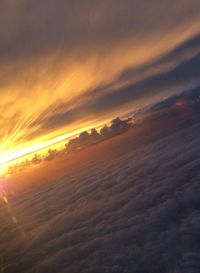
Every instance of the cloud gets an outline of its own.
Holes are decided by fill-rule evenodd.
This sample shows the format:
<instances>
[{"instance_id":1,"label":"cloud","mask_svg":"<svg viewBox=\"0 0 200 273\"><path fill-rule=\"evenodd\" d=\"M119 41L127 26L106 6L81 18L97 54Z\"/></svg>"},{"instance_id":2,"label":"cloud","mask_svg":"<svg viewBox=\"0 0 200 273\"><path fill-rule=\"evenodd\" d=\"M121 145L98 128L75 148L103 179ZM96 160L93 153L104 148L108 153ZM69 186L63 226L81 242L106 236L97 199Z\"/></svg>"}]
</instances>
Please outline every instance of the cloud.
<instances>
[{"instance_id":1,"label":"cloud","mask_svg":"<svg viewBox=\"0 0 200 273\"><path fill-rule=\"evenodd\" d=\"M154 60L152 60L144 65L140 66L136 68L135 67L126 69L123 71L119 77L119 81L123 81L132 80L136 79L142 75L148 74L154 74L160 71L165 70L169 70L176 66L182 62L186 61L198 54L200 51L200 37L198 33L197 35L185 40L185 41L171 50L165 54Z\"/></svg>"},{"instance_id":2,"label":"cloud","mask_svg":"<svg viewBox=\"0 0 200 273\"><path fill-rule=\"evenodd\" d=\"M200 128L198 123L170 134L170 128L164 128L159 138L150 138L153 131L151 127L148 133L132 140L127 145L126 139L121 138L121 142L116 142L115 147L112 143L100 145L97 157L86 157L75 168L66 164L65 174L61 174L47 183L27 188L18 196L9 197L10 206L14 209L18 219L19 229L11 224L8 216L2 206L0 212L2 223L0 230L2 235L0 249L3 260L7 265L6 272L62 272L114 272L148 272L185 272L197 273L200 269L199 258L199 210L200 206L199 197L199 136ZM25 237L21 237L20 229L25 231ZM142 139L146 139L146 143L140 144ZM104 156L108 152L108 159ZM104 155L102 161L100 155Z\"/></svg>"},{"instance_id":3,"label":"cloud","mask_svg":"<svg viewBox=\"0 0 200 273\"><path fill-rule=\"evenodd\" d=\"M106 41L106 47L112 47L115 43L132 37L136 40L149 34L153 35L160 34L164 31L171 31L172 27L176 28L180 24L188 25L197 21L200 9L198 1L193 1L183 0L181 6L178 1L163 1L161 4L154 0L152 3L146 2L134 1L126 0L125 2L120 0L114 1L92 1L90 0L85 3L78 1L66 1L60 0L56 3L54 0L41 2L36 5L34 1L26 2L21 0L19 1L9 1L1 3L1 51L3 56L9 55L16 56L27 53L32 54L36 52L58 47L63 48L71 52L80 48L92 50L96 47L102 47Z\"/></svg>"},{"instance_id":4,"label":"cloud","mask_svg":"<svg viewBox=\"0 0 200 273\"><path fill-rule=\"evenodd\" d=\"M145 77L138 81L132 83L126 84L121 87L116 86L115 82L101 88L90 90L79 97L80 104L69 110L64 110L68 108L68 103L66 104L62 102L56 107L63 110L59 112L53 112L50 107L49 111L50 115L46 117L43 113L36 123L44 130L63 126L66 124L70 124L84 118L99 115L104 116L108 115L114 111L122 109L126 105L126 111L134 109L139 102L143 103L150 102L161 99L165 96L169 96L174 93L179 93L194 85L199 84L200 69L199 40L199 35L179 46L168 54L161 57L160 59L144 68L145 69L154 69L163 65L164 64L168 64L175 60L177 60L176 66L173 66L169 69L163 71L161 70L155 74ZM135 70L129 70L129 75L127 79L127 70L126 73L126 80L134 79ZM117 81L118 82L123 81L125 74L122 74ZM182 61L179 60L191 54L192 56ZM54 105L51 106L54 110ZM141 71L137 73L143 73ZM71 102L73 105L73 100Z\"/></svg>"},{"instance_id":5,"label":"cloud","mask_svg":"<svg viewBox=\"0 0 200 273\"><path fill-rule=\"evenodd\" d=\"M125 0L94 1L90 0L84 2L71 0L65 1L45 0L35 5L35 1L13 0L0 2L0 89L1 99L0 104L1 114L0 121L2 134L1 141L4 147L10 143L6 150L11 150L17 146L21 146L24 141L31 141L30 145L64 134L88 123L93 127L97 122L104 121L122 113L129 107L138 107L155 99L157 95L157 90L146 93L143 86L139 86L142 90L139 95L137 90L132 92L126 90L131 84L144 81L157 73L159 76L197 53L198 49L195 45L195 41L186 42L191 37L198 34L200 9L198 1L183 0L181 6L179 0L159 2L155 0L148 2ZM182 56L179 60L179 53L175 52L176 58L169 57L167 53L175 48L182 53L185 49L178 46L186 41L185 47L190 48L187 52L188 56ZM15 131L15 141L10 134L10 128L15 128L15 124L21 128L19 136ZM168 90L164 90L165 96L169 95ZM166 59L161 59L164 54ZM15 122L11 119L15 116ZM157 63L159 57L161 61ZM131 105L126 105L128 101Z\"/></svg>"}]
</instances>

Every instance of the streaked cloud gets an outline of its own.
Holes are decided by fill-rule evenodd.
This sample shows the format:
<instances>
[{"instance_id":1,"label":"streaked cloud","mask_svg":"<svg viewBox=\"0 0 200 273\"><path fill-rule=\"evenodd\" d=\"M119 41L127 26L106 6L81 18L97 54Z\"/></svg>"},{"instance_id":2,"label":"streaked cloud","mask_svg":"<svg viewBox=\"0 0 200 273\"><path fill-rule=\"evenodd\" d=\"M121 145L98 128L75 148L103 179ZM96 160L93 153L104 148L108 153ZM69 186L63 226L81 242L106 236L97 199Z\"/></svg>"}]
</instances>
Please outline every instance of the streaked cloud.
<instances>
[{"instance_id":1,"label":"streaked cloud","mask_svg":"<svg viewBox=\"0 0 200 273\"><path fill-rule=\"evenodd\" d=\"M39 2L19 0L0 1L0 90L1 98L0 105L1 113L0 120L1 132L0 137L3 149L24 143L27 139L33 142L74 130L78 126L105 120L117 111L121 113L131 107L137 107L155 99L161 94L166 96L170 93L177 91L177 87L186 82L185 75L182 80L179 76L180 83L173 83L168 92L166 81L171 80L177 72L176 68L199 52L199 39L186 41L198 33L200 28L199 18L200 12L200 6L199 1L192 0L157 1L119 0L100 1L44 0ZM187 74L187 79L191 78L188 83L192 81L192 76Z\"/></svg>"}]
</instances>

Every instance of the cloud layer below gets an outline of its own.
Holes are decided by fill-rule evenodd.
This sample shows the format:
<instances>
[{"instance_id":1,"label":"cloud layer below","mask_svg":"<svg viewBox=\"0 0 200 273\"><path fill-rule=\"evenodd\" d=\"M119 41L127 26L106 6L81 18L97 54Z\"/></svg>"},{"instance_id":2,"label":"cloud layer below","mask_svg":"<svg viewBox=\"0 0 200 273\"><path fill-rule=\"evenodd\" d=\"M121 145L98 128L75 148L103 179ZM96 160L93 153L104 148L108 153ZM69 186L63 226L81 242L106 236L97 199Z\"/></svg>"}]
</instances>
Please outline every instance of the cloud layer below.
<instances>
[{"instance_id":1,"label":"cloud layer below","mask_svg":"<svg viewBox=\"0 0 200 273\"><path fill-rule=\"evenodd\" d=\"M184 95L161 103L151 108L150 112L159 114L165 112L164 116L155 115L153 121L149 122L127 134L100 144L84 152L77 155L77 160L75 165L66 162L62 173L57 172L57 176L49 178L45 175L46 183L30 186L15 196L11 193L8 197L8 203L4 200L4 205L0 207L0 215L2 222L0 229L0 253L1 261L7 265L5 273L18 272L22 273L47 272L120 273L144 273L148 272L157 273L189 273L196 273L200 271L199 252L199 226L200 222L199 181L200 175L199 146L199 115L195 115L187 109L194 109L194 113L199 113L199 101L188 106L183 104L177 104L178 109L182 109L182 113L186 112L188 116L182 119L188 121L181 123L174 122L178 116L177 111L173 113L173 119L167 115L174 111L172 106L186 98L193 100L199 91L195 91L189 96ZM34 184L38 180L34 175ZM29 174L26 179L32 179Z\"/></svg>"}]
</instances>

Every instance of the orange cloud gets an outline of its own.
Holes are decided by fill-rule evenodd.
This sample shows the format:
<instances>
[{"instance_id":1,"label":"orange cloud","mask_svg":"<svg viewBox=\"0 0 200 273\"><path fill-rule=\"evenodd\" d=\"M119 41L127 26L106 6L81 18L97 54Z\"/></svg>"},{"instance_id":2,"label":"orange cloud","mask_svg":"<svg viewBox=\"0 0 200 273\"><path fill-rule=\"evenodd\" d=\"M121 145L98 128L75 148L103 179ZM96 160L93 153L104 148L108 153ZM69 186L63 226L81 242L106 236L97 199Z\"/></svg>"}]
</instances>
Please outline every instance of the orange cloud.
<instances>
[{"instance_id":1,"label":"orange cloud","mask_svg":"<svg viewBox=\"0 0 200 273\"><path fill-rule=\"evenodd\" d=\"M122 72L130 68L137 69L154 62L162 56L199 31L200 26L199 19L200 11L199 2L186 0L182 1L180 6L180 0L159 2L154 0L150 2L127 1L90 1L84 4L81 0L78 6L72 1L42 1L36 5L35 1L9 0L0 4L0 56L1 60L0 69L0 124L1 128L0 139L0 157L8 157L11 150L22 150L52 141L61 135L70 134L81 127L90 126L104 122L117 112L122 113L133 107L137 107L152 100L145 96L139 100L135 99L115 108L111 100L109 111L99 113L103 106L95 108L98 103L99 98L113 92L113 85L117 94L119 87L129 84L130 80L118 81ZM134 74L130 83L135 83L147 76L170 69L179 64L178 58L177 60L144 73ZM103 99L99 102L103 105ZM109 108L107 103L105 109ZM59 117L61 122L57 123ZM48 120L50 125L46 126Z\"/></svg>"}]
</instances>

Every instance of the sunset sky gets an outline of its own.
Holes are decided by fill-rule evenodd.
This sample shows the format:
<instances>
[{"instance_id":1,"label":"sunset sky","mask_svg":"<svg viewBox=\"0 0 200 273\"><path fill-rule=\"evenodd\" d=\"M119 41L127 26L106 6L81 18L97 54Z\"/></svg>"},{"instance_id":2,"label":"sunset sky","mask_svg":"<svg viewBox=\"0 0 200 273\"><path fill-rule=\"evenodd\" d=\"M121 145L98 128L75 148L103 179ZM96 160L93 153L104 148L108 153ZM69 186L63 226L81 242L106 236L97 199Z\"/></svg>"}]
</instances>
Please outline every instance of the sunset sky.
<instances>
[{"instance_id":1,"label":"sunset sky","mask_svg":"<svg viewBox=\"0 0 200 273\"><path fill-rule=\"evenodd\" d=\"M199 59L193 59L198 53L198 47L200 23L200 5L198 0L154 0L150 1L128 0L89 0L85 1L69 0L44 0L40 1L30 0L1 0L0 5L0 103L0 164L58 142L82 130L101 125L116 116L120 116L128 112L133 111L147 104L152 103L198 83L199 75Z\"/></svg>"},{"instance_id":2,"label":"sunset sky","mask_svg":"<svg viewBox=\"0 0 200 273\"><path fill-rule=\"evenodd\" d=\"M200 273L200 268L200 136L200 0L0 0L0 273Z\"/></svg>"}]
</instances>

